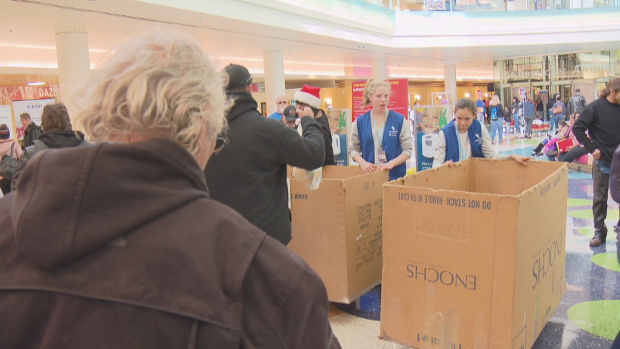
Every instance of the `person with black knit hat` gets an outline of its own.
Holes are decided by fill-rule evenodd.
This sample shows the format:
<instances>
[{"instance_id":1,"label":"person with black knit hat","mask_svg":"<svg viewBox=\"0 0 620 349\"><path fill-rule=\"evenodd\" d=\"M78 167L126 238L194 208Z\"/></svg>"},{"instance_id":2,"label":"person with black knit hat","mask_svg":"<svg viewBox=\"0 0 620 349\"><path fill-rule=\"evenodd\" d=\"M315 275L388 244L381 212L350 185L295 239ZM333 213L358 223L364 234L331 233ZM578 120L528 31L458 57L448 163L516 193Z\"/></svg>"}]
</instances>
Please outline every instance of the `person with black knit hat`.
<instances>
[{"instance_id":1,"label":"person with black knit hat","mask_svg":"<svg viewBox=\"0 0 620 349\"><path fill-rule=\"evenodd\" d=\"M301 90L296 92L295 97L297 113L302 113L306 107L311 107L314 117L321 127L325 145L325 158L323 164L324 166L329 165L336 165L333 154L331 130L329 125L329 121L326 115L322 109L320 109L321 102L320 95L320 88L307 85L303 85Z\"/></svg>"},{"instance_id":2,"label":"person with black knit hat","mask_svg":"<svg viewBox=\"0 0 620 349\"><path fill-rule=\"evenodd\" d=\"M9 129L6 124L0 124L0 158L8 155L13 157L17 160L22 154L22 150L20 146L11 138L11 134ZM5 196L7 194L10 192L11 178L5 178L0 176L0 188Z\"/></svg>"}]
</instances>

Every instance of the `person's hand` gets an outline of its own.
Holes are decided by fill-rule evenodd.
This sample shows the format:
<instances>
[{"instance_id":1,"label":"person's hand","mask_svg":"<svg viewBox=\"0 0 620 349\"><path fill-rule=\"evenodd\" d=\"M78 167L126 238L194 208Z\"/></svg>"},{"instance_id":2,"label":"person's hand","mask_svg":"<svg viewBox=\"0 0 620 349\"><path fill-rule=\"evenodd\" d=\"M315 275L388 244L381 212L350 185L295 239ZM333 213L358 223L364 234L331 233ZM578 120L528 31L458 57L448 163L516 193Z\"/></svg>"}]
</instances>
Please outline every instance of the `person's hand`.
<instances>
[{"instance_id":1,"label":"person's hand","mask_svg":"<svg viewBox=\"0 0 620 349\"><path fill-rule=\"evenodd\" d=\"M454 164L453 160L450 160L444 163L444 165L446 165L450 168L451 168L455 165Z\"/></svg>"},{"instance_id":2,"label":"person's hand","mask_svg":"<svg viewBox=\"0 0 620 349\"><path fill-rule=\"evenodd\" d=\"M377 166L371 163L365 161L361 161L363 162L360 162L360 166L365 174L371 173L376 171L377 170Z\"/></svg>"},{"instance_id":3,"label":"person's hand","mask_svg":"<svg viewBox=\"0 0 620 349\"><path fill-rule=\"evenodd\" d=\"M377 169L378 170L392 170L394 167L394 163L391 161L384 163L380 165Z\"/></svg>"},{"instance_id":4,"label":"person's hand","mask_svg":"<svg viewBox=\"0 0 620 349\"><path fill-rule=\"evenodd\" d=\"M311 116L309 117L315 118L315 114L314 113L310 107L305 107L302 113L301 114L300 118L302 118L306 116Z\"/></svg>"},{"instance_id":5,"label":"person's hand","mask_svg":"<svg viewBox=\"0 0 620 349\"><path fill-rule=\"evenodd\" d=\"M528 162L534 159L531 157L515 155L516 154L513 154L509 157L513 160L525 166L527 166Z\"/></svg>"},{"instance_id":6,"label":"person's hand","mask_svg":"<svg viewBox=\"0 0 620 349\"><path fill-rule=\"evenodd\" d=\"M592 155L595 159L600 160L601 156L601 153L599 149L596 149L592 154Z\"/></svg>"}]
</instances>

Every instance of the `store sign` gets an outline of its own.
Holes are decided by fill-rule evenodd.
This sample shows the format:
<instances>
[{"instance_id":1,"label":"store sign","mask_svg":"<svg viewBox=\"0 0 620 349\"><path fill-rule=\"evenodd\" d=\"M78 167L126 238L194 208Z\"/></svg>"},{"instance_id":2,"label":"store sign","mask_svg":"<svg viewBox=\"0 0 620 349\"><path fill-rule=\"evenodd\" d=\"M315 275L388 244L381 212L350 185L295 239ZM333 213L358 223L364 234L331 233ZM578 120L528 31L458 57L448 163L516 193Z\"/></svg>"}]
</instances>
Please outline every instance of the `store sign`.
<instances>
[{"instance_id":1,"label":"store sign","mask_svg":"<svg viewBox=\"0 0 620 349\"><path fill-rule=\"evenodd\" d=\"M17 101L13 102L13 109L16 120L22 113L27 113L30 115L32 122L38 125L41 125L41 116L45 105L52 104L56 103L54 99L42 99L38 100L33 100Z\"/></svg>"},{"instance_id":2,"label":"store sign","mask_svg":"<svg viewBox=\"0 0 620 349\"><path fill-rule=\"evenodd\" d=\"M574 76L580 76L586 73L609 71L609 65L599 64L594 65L592 64L588 64L586 65L576 65L571 69L562 68L557 70L558 75L564 76L568 74L572 74ZM512 71L505 71L505 75L506 79L510 79L514 80L517 79L521 80L526 79L543 79L544 76L549 77L551 73L550 70L541 70L537 70L519 71L518 72Z\"/></svg>"},{"instance_id":3,"label":"store sign","mask_svg":"<svg viewBox=\"0 0 620 349\"><path fill-rule=\"evenodd\" d=\"M409 102L408 89L408 79L396 79L387 81L391 84L391 93L388 107L389 109L401 114L407 119L408 117L408 106ZM366 87L366 81L354 81L352 85L352 121L355 121L357 117L371 110L372 106L369 105L367 109L363 107L365 85Z\"/></svg>"},{"instance_id":4,"label":"store sign","mask_svg":"<svg viewBox=\"0 0 620 349\"><path fill-rule=\"evenodd\" d=\"M30 86L8 87L0 87L0 102L31 100L57 98L60 94L60 89L59 85L50 85L48 86Z\"/></svg>"}]
</instances>

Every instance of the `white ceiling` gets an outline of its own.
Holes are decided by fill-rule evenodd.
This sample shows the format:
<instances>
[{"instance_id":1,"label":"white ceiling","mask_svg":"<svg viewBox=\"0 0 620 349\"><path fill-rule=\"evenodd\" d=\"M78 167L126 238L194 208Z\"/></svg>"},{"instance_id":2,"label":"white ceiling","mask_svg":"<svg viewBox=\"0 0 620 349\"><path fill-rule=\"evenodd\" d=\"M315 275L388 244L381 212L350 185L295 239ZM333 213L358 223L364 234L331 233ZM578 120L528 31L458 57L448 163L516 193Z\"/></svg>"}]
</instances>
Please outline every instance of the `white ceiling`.
<instances>
[{"instance_id":1,"label":"white ceiling","mask_svg":"<svg viewBox=\"0 0 620 349\"><path fill-rule=\"evenodd\" d=\"M87 30L90 50L91 67L95 65L104 54L121 42L143 33L161 28L180 30L198 39L221 67L231 62L245 65L257 76L261 76L263 52L276 50L284 53L286 78L361 78L365 76L354 74L354 67L370 68L373 58L385 59L390 76L433 80L443 78L444 62L456 62L459 80L487 81L493 78L493 58L531 55L570 51L610 49L609 43L509 46L397 48L370 44L360 45L344 38L334 38L260 23L289 23L291 28L301 25L322 26L351 31L351 27L298 14L284 12L239 1L201 0L202 5L213 5L221 14L223 6L234 6L246 10L245 21L210 14L164 7L133 0L43 0L39 1L21 0L0 0L0 73L53 73L56 66L55 35L57 28ZM390 36L375 32L371 33L356 29L362 35L371 35L378 43L391 40Z\"/></svg>"}]
</instances>

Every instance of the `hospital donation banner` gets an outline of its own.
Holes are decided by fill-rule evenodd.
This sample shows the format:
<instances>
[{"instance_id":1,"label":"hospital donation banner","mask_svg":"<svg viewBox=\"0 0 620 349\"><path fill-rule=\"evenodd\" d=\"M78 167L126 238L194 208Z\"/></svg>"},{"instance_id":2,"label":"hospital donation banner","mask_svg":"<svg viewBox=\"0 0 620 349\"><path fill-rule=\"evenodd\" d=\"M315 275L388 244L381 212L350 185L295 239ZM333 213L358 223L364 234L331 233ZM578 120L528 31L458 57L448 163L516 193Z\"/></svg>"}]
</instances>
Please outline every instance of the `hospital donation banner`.
<instances>
[{"instance_id":1,"label":"hospital donation banner","mask_svg":"<svg viewBox=\"0 0 620 349\"><path fill-rule=\"evenodd\" d=\"M418 106L414 107L414 119L412 125L412 131L414 135L417 164L417 172L423 171L431 168L434 160L436 148L440 130L447 125L448 121L453 119L452 113L447 105L433 105L431 106Z\"/></svg>"}]
</instances>

